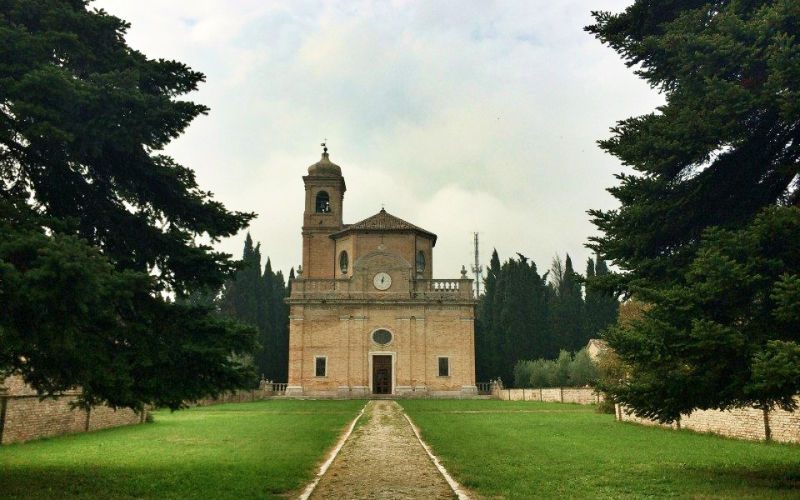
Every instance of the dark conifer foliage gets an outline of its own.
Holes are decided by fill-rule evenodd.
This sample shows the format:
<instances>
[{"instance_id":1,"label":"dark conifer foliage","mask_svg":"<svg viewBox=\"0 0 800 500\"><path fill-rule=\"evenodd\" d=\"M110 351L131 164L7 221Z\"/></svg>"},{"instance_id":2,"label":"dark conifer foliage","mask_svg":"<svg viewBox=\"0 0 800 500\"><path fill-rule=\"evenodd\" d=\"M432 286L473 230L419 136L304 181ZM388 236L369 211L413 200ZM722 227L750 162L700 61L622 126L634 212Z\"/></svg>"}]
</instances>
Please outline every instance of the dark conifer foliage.
<instances>
[{"instance_id":1,"label":"dark conifer foliage","mask_svg":"<svg viewBox=\"0 0 800 500\"><path fill-rule=\"evenodd\" d=\"M229 255L214 251L208 243L238 233L255 215L230 211L196 184L194 172L161 153L207 107L179 98L196 89L205 76L177 61L151 60L125 44L127 23L102 11L90 10L82 0L6 0L0 1L0 286L0 375L17 372L43 394L81 386L85 405L100 402L136 408L149 404L177 407L184 401L247 385L254 375L235 355L253 350L253 332L217 315L211 306L184 300L201 290L213 295L236 267Z\"/></svg>"},{"instance_id":2,"label":"dark conifer foliage","mask_svg":"<svg viewBox=\"0 0 800 500\"><path fill-rule=\"evenodd\" d=\"M620 209L590 212L602 234L591 246L625 272L596 279L597 285L634 296L650 304L642 319L613 330L607 340L631 370L631 378L607 390L619 401L631 406L639 415L670 421L691 410L746 405L795 407L795 401L786 395L800 392L797 357L800 347L795 315L790 321L781 305L800 296L797 258L797 235L800 171L800 3L795 0L751 1L716 1L688 0L661 2L638 0L620 14L594 12L596 24L586 29L612 48L651 85L663 92L667 103L653 113L620 121L612 130L612 137L599 144L636 172L618 175L619 184L609 190L620 202Z\"/></svg>"},{"instance_id":3,"label":"dark conifer foliage","mask_svg":"<svg viewBox=\"0 0 800 500\"><path fill-rule=\"evenodd\" d=\"M582 278L574 269L571 258L568 254L563 266L559 257L555 257L550 274L551 278L549 300L551 330L550 355L555 355L562 349L569 351L575 351L584 346L590 337L587 328L582 288L581 284Z\"/></svg>"},{"instance_id":4,"label":"dark conifer foliage","mask_svg":"<svg viewBox=\"0 0 800 500\"><path fill-rule=\"evenodd\" d=\"M235 278L225 285L220 303L223 313L230 317L252 326L258 330L259 347L252 353L252 361L259 375L271 380L281 382L286 381L288 376L288 305L283 301L290 294L281 272L273 272L269 258L261 272L261 261L260 244L254 245L249 232L245 240L241 269L236 273Z\"/></svg>"},{"instance_id":5,"label":"dark conifer foliage","mask_svg":"<svg viewBox=\"0 0 800 500\"><path fill-rule=\"evenodd\" d=\"M596 338L598 333L616 322L618 316L619 302L613 294L607 290L596 285L597 281L602 279L610 273L605 261L595 255L595 259L589 258L587 262L587 268L585 280L585 316L587 324L587 331L592 338Z\"/></svg>"},{"instance_id":6,"label":"dark conifer foliage","mask_svg":"<svg viewBox=\"0 0 800 500\"><path fill-rule=\"evenodd\" d=\"M492 254L484 284L484 294L480 297L476 327L476 377L482 381L500 377L506 385L514 382L514 368L519 360L555 359L562 350L577 351L584 347L590 338L597 338L601 331L616 321L616 300L608 295L595 296L598 307L587 307L584 300L583 277L574 271L570 257L564 262L557 256L550 270L540 275L534 262L522 255L501 264L496 249ZM608 272L604 262L598 258L604 272Z\"/></svg>"},{"instance_id":7,"label":"dark conifer foliage","mask_svg":"<svg viewBox=\"0 0 800 500\"><path fill-rule=\"evenodd\" d=\"M485 381L500 375L499 369L500 363L499 357L500 353L498 348L499 342L494 324L495 298L501 271L501 266L498 254L494 249L487 271L487 275L484 282L484 295L480 297L477 312L478 319L475 324L476 332L476 375L478 379Z\"/></svg>"}]
</instances>

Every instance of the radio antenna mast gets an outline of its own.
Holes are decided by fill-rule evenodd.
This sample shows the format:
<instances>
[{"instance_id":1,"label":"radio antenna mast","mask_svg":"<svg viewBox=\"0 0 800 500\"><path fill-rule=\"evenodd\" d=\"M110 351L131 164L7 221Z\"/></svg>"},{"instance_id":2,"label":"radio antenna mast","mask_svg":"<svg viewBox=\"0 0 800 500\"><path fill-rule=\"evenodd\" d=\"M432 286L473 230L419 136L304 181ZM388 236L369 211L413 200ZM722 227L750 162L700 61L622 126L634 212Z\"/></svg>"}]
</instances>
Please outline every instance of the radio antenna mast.
<instances>
[{"instance_id":1,"label":"radio antenna mast","mask_svg":"<svg viewBox=\"0 0 800 500\"><path fill-rule=\"evenodd\" d=\"M479 235L476 231L474 234L474 264L472 270L475 276L475 297L478 298L480 297L480 290L482 279L482 266L480 265L479 252Z\"/></svg>"}]
</instances>

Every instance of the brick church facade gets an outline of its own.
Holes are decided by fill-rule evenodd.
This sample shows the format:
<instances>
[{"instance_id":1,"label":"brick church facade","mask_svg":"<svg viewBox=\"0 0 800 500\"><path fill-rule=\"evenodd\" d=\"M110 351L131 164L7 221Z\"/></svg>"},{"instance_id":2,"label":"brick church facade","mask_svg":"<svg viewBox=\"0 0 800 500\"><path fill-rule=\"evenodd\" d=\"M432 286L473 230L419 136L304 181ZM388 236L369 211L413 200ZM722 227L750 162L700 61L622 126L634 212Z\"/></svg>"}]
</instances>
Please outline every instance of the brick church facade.
<instances>
[{"instance_id":1,"label":"brick church facade","mask_svg":"<svg viewBox=\"0 0 800 500\"><path fill-rule=\"evenodd\" d=\"M474 310L472 283L463 270L460 279L432 279L433 255L436 235L383 211L354 224L343 224L343 204L346 187L341 168L330 161L326 148L321 160L310 167L303 178L305 186L305 207L302 232L302 266L287 301L290 307L289 371L287 395L358 397L375 395L416 396L458 396L475 394Z\"/></svg>"}]
</instances>

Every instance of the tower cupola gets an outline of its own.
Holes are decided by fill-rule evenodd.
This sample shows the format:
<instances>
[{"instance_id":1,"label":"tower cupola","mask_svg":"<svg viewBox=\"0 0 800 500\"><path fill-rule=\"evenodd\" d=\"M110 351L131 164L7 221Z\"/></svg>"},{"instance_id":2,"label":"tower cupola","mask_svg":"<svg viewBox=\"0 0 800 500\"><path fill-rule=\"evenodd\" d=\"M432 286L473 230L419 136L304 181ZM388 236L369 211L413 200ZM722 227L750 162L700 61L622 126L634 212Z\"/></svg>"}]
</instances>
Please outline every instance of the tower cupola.
<instances>
[{"instance_id":1,"label":"tower cupola","mask_svg":"<svg viewBox=\"0 0 800 500\"><path fill-rule=\"evenodd\" d=\"M341 176L341 168L337 165L330 161L326 146L325 149L320 160L312 165L308 169L308 176Z\"/></svg>"}]
</instances>

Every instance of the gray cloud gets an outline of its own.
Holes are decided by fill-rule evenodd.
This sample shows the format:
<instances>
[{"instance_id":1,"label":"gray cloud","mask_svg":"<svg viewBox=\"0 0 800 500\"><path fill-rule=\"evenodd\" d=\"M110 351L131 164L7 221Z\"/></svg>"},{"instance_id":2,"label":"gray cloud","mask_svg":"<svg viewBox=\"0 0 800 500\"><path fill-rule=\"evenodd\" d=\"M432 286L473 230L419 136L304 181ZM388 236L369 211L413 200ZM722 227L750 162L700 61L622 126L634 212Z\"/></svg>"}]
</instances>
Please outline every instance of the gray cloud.
<instances>
[{"instance_id":1,"label":"gray cloud","mask_svg":"<svg viewBox=\"0 0 800 500\"><path fill-rule=\"evenodd\" d=\"M176 58L207 74L208 81L192 98L212 107L211 115L197 119L185 136L172 143L167 152L197 171L201 184L232 209L257 211L260 215L250 230L277 267L286 270L300 261L300 229L303 205L302 174L319 156L319 141L328 138L333 160L342 166L348 187L345 202L345 221L352 222L373 214L383 205L392 213L439 234L433 273L441 277L457 276L461 265L471 262L471 232L480 231L485 262L494 246L504 258L519 251L533 258L541 269L547 268L554 253L570 252L580 270L589 252L582 246L594 229L584 211L615 206L605 189L622 166L595 146L617 119L652 110L662 99L631 73L612 51L581 31L591 21L589 10L621 10L628 2L622 0L487 2L293 2L174 0L169 2L104 0L93 3L133 23L127 41L151 57ZM238 256L243 237L219 243L221 248Z\"/></svg>"}]
</instances>

